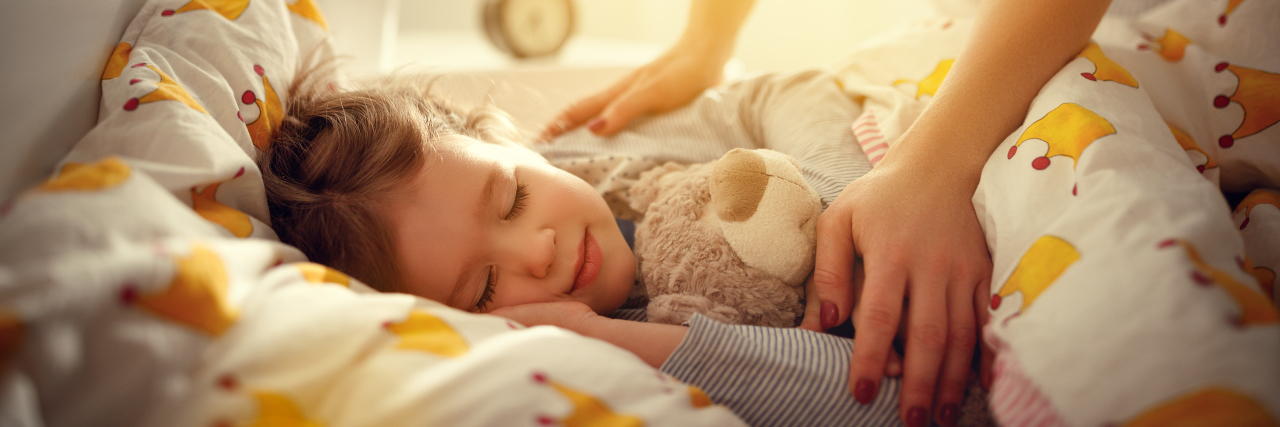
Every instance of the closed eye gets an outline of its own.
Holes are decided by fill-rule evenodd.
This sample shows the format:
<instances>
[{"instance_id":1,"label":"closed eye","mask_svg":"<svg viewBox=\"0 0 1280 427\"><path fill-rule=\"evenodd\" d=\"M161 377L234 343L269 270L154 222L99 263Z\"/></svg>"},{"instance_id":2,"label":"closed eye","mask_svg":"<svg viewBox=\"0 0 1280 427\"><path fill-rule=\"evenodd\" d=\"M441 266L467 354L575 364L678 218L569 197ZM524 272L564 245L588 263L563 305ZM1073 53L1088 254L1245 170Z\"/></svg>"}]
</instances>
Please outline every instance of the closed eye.
<instances>
[{"instance_id":1,"label":"closed eye","mask_svg":"<svg viewBox=\"0 0 1280 427\"><path fill-rule=\"evenodd\" d=\"M518 218L525 208L529 194L526 190L527 185L523 184L517 185L517 186L512 207L504 219L508 221Z\"/></svg>"}]
</instances>

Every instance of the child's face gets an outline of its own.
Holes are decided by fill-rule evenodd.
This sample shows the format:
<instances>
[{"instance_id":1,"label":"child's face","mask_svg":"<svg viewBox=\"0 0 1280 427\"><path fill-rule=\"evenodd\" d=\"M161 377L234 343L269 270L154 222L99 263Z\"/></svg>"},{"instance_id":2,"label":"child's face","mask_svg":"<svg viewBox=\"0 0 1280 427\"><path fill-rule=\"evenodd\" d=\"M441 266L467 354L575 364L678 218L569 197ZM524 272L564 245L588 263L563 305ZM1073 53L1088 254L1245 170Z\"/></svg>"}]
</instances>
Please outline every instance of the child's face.
<instances>
[{"instance_id":1,"label":"child's face","mask_svg":"<svg viewBox=\"0 0 1280 427\"><path fill-rule=\"evenodd\" d=\"M407 291L460 309L486 312L497 308L528 303L563 301L580 301L604 315L623 305L634 285L635 259L603 198L586 181L552 166L531 150L486 143L460 136L441 138L434 155L429 155L426 165L387 206L397 243L399 271Z\"/></svg>"}]
</instances>

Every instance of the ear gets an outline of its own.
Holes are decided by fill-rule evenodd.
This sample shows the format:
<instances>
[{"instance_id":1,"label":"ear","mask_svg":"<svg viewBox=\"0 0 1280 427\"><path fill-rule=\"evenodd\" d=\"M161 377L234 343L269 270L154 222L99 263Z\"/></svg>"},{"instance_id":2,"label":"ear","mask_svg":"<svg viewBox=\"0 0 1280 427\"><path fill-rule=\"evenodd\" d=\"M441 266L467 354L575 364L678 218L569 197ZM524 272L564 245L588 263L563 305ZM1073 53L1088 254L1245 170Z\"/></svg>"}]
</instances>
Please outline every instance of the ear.
<instances>
[{"instance_id":1,"label":"ear","mask_svg":"<svg viewBox=\"0 0 1280 427\"><path fill-rule=\"evenodd\" d=\"M629 203L632 209L643 214L649 206L673 180L663 178L673 174L678 175L689 166L672 162L662 165L642 173L639 178L631 187L629 191Z\"/></svg>"}]
</instances>

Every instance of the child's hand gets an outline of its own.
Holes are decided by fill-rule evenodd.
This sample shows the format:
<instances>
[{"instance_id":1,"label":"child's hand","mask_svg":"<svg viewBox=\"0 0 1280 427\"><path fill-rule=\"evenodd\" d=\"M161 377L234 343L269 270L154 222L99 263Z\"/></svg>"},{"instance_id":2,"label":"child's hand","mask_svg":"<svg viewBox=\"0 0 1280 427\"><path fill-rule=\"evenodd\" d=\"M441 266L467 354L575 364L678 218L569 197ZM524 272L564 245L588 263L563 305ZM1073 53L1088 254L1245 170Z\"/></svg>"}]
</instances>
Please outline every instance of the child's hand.
<instances>
[{"instance_id":1,"label":"child's hand","mask_svg":"<svg viewBox=\"0 0 1280 427\"><path fill-rule=\"evenodd\" d=\"M527 326L546 325L557 326L580 333L584 333L585 327L594 320L604 318L596 314L589 306L580 302L566 301L564 302L557 302L526 304L499 308L489 313L510 319Z\"/></svg>"}]
</instances>

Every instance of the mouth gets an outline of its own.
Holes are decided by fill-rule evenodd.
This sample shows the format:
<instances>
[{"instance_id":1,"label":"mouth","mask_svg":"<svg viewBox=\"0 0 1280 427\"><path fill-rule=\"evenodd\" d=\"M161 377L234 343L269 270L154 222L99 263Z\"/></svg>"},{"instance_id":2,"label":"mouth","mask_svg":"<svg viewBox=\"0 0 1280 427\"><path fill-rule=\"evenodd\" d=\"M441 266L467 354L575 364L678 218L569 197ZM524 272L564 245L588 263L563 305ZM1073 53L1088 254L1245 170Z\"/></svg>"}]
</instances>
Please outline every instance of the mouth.
<instances>
[{"instance_id":1,"label":"mouth","mask_svg":"<svg viewBox=\"0 0 1280 427\"><path fill-rule=\"evenodd\" d=\"M575 271L574 281L569 292L571 294L587 287L596 280L600 272L602 256L602 251L599 245L589 231L585 232L582 244L579 248Z\"/></svg>"}]
</instances>

